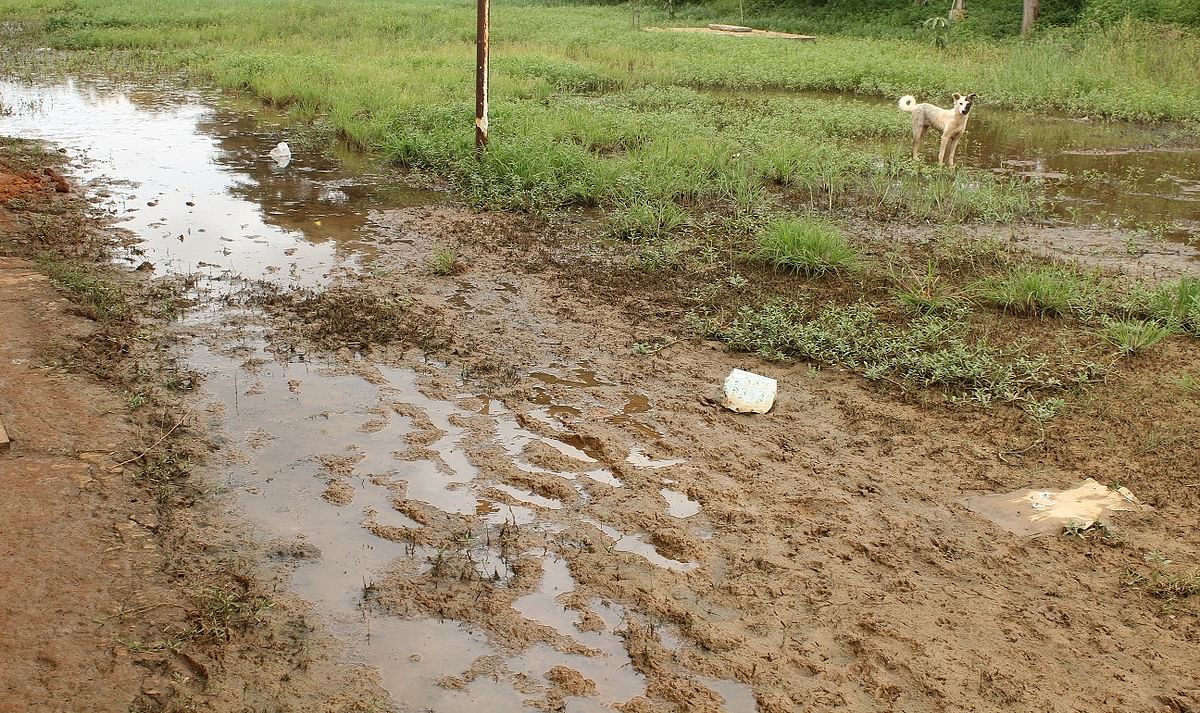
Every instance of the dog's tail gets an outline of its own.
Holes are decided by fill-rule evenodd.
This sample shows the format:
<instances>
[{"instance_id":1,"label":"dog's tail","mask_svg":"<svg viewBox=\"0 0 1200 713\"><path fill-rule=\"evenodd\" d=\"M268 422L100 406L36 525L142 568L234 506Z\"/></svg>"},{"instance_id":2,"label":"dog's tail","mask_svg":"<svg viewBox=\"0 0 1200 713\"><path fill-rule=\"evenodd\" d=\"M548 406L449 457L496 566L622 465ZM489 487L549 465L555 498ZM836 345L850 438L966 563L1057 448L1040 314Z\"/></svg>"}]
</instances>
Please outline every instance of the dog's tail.
<instances>
[{"instance_id":1,"label":"dog's tail","mask_svg":"<svg viewBox=\"0 0 1200 713\"><path fill-rule=\"evenodd\" d=\"M901 111L912 112L917 103L915 97L911 95L906 95L899 98L898 106Z\"/></svg>"}]
</instances>

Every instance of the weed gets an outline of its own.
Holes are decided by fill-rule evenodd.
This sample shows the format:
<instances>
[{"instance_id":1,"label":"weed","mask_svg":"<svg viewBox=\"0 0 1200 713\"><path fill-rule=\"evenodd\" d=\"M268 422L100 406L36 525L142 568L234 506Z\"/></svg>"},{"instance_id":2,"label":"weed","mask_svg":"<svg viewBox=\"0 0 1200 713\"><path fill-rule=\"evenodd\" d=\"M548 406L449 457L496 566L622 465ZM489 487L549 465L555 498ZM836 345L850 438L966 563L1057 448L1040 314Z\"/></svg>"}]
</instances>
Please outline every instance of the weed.
<instances>
[{"instance_id":1,"label":"weed","mask_svg":"<svg viewBox=\"0 0 1200 713\"><path fill-rule=\"evenodd\" d=\"M612 233L618 237L625 238L640 238L659 239L664 238L687 223L689 219L688 214L675 202L668 200L650 200L642 199L616 209L612 218Z\"/></svg>"},{"instance_id":2,"label":"weed","mask_svg":"<svg viewBox=\"0 0 1200 713\"><path fill-rule=\"evenodd\" d=\"M961 321L937 315L922 315L900 327L881 320L876 308L862 303L846 306L830 305L814 310L800 303L773 302L759 308L744 307L729 325L722 327L700 317L693 318L698 326L710 325L714 335L736 348L774 359L800 358L854 369L870 379L886 379L902 384L943 387L954 400L984 405L1000 402L1026 402L1035 413L1062 406L1058 401L1043 400L1043 394L1062 391L1070 384L1088 384L1095 375L1095 366L1084 362L1077 364L1069 376L1053 368L1046 357L1032 357L1016 351L1002 351L983 342L971 342Z\"/></svg>"},{"instance_id":3,"label":"weed","mask_svg":"<svg viewBox=\"0 0 1200 713\"><path fill-rule=\"evenodd\" d=\"M1162 287L1150 294L1147 309L1149 316L1178 331L1200 336L1200 278L1183 276L1174 283Z\"/></svg>"},{"instance_id":4,"label":"weed","mask_svg":"<svg viewBox=\"0 0 1200 713\"><path fill-rule=\"evenodd\" d=\"M123 319L128 315L128 307L124 290L111 278L98 271L43 255L39 260L39 265L55 286L73 293L81 306L88 315L98 321L105 322Z\"/></svg>"},{"instance_id":5,"label":"weed","mask_svg":"<svg viewBox=\"0 0 1200 713\"><path fill-rule=\"evenodd\" d=\"M1122 354L1129 356L1142 352L1156 345L1169 335L1171 331L1168 327L1159 322L1148 320L1108 320L1103 324L1102 333L1106 339L1118 348Z\"/></svg>"},{"instance_id":6,"label":"weed","mask_svg":"<svg viewBox=\"0 0 1200 713\"><path fill-rule=\"evenodd\" d=\"M197 612L192 616L195 638L215 640L228 640L233 633L241 629L261 623L266 613L274 607L274 603L268 598L255 595L244 586L239 584L229 584L222 586L212 586L205 589L196 597L198 603Z\"/></svg>"},{"instance_id":7,"label":"weed","mask_svg":"<svg viewBox=\"0 0 1200 713\"><path fill-rule=\"evenodd\" d=\"M1178 387L1186 393L1195 396L1200 396L1200 377L1187 373L1183 373L1173 381Z\"/></svg>"},{"instance_id":8,"label":"weed","mask_svg":"<svg viewBox=\"0 0 1200 713\"><path fill-rule=\"evenodd\" d=\"M923 274L910 268L906 274L902 273L893 274L892 279L895 284L893 293L899 301L912 311L923 313L950 313L963 309L963 302L958 291L948 285L942 277L936 274L935 262L929 261Z\"/></svg>"},{"instance_id":9,"label":"weed","mask_svg":"<svg viewBox=\"0 0 1200 713\"><path fill-rule=\"evenodd\" d=\"M1130 567L1125 573L1122 579L1123 586L1140 588L1157 597L1170 600L1182 599L1200 594L1200 570L1194 570L1188 573L1177 573L1164 571L1169 564L1168 560L1166 565L1161 565L1152 569L1147 574Z\"/></svg>"},{"instance_id":10,"label":"weed","mask_svg":"<svg viewBox=\"0 0 1200 713\"><path fill-rule=\"evenodd\" d=\"M438 246L433 253L429 261L430 270L434 275L441 276L449 276L457 274L461 271L458 253L455 250L447 246Z\"/></svg>"},{"instance_id":11,"label":"weed","mask_svg":"<svg viewBox=\"0 0 1200 713\"><path fill-rule=\"evenodd\" d=\"M652 343L650 342L636 342L631 347L631 352L636 355L649 355L657 353L679 342L679 338L656 341Z\"/></svg>"},{"instance_id":12,"label":"weed","mask_svg":"<svg viewBox=\"0 0 1200 713\"><path fill-rule=\"evenodd\" d=\"M769 263L779 269L803 273L811 277L821 276L833 272L850 271L859 265L859 254L849 245L839 229L826 221L812 217L778 219L760 232L757 239L757 248L753 254L754 259Z\"/></svg>"},{"instance_id":13,"label":"weed","mask_svg":"<svg viewBox=\"0 0 1200 713\"><path fill-rule=\"evenodd\" d=\"M1062 534L1067 537L1077 538L1083 540L1094 538L1098 535L1101 543L1111 547L1122 547L1126 545L1127 541L1123 533L1104 522L1096 521L1089 523L1078 521L1067 524L1064 528Z\"/></svg>"},{"instance_id":14,"label":"weed","mask_svg":"<svg viewBox=\"0 0 1200 713\"><path fill-rule=\"evenodd\" d=\"M1041 400L1032 398L1028 399L1022 406L1032 418L1040 423L1044 423L1057 417L1065 407L1066 403L1064 399L1056 397L1049 397Z\"/></svg>"},{"instance_id":15,"label":"weed","mask_svg":"<svg viewBox=\"0 0 1200 713\"><path fill-rule=\"evenodd\" d=\"M1013 313L1040 316L1059 316L1069 313L1075 305L1083 306L1095 293L1094 288L1078 272L1066 267L1056 266L1032 266L1027 265L1014 268L1002 275L981 281L975 285L975 292L981 300Z\"/></svg>"},{"instance_id":16,"label":"weed","mask_svg":"<svg viewBox=\"0 0 1200 713\"><path fill-rule=\"evenodd\" d=\"M930 38L930 43L936 48L941 50L946 48L948 44L949 26L949 20L945 17L938 15L926 19L921 25L928 31Z\"/></svg>"},{"instance_id":17,"label":"weed","mask_svg":"<svg viewBox=\"0 0 1200 713\"><path fill-rule=\"evenodd\" d=\"M682 265L684 260L684 246L672 239L642 240L630 259L631 266L635 269L647 272L654 272L676 268Z\"/></svg>"}]
</instances>

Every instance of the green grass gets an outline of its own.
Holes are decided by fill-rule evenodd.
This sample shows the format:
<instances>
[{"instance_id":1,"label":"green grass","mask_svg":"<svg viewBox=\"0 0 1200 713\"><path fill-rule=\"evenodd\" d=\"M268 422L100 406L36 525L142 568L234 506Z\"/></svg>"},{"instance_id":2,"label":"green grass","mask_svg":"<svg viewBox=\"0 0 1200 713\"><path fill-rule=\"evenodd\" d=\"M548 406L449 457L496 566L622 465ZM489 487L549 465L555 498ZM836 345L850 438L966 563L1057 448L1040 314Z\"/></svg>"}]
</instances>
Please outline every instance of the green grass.
<instances>
[{"instance_id":1,"label":"green grass","mask_svg":"<svg viewBox=\"0 0 1200 713\"><path fill-rule=\"evenodd\" d=\"M1123 355L1130 356L1145 351L1156 345L1171 334L1171 329L1160 322L1149 320L1112 320L1103 325L1102 333Z\"/></svg>"},{"instance_id":2,"label":"green grass","mask_svg":"<svg viewBox=\"0 0 1200 713\"><path fill-rule=\"evenodd\" d=\"M459 257L457 252L452 248L445 246L438 246L434 251L429 260L430 271L435 275L440 276L450 276L456 274L460 271Z\"/></svg>"},{"instance_id":3,"label":"green grass","mask_svg":"<svg viewBox=\"0 0 1200 713\"><path fill-rule=\"evenodd\" d=\"M638 235L661 235L712 210L743 215L801 201L810 209L853 208L879 216L958 221L1013 221L1037 212L1036 191L1025 182L968 168L953 173L902 161L908 118L894 109L894 98L904 92L934 98L970 87L988 104L1128 118L1200 120L1200 39L1132 21L1092 31L1053 32L1030 42L958 42L945 53L918 39L832 36L807 44L635 30L625 6L590 6L516 1L493 8L492 142L483 162L476 162L472 146L474 5L469 0L289 2L284 12L271 0L70 0L0 0L0 22L19 22L26 35L9 34L8 42L117 53L116 58L82 54L80 63L180 66L288 109L297 117L318 120L314 141L337 132L354 144L383 154L398 164L447 176L476 206L539 211L570 205L596 205L618 211L617 227ZM850 102L833 96L796 94L802 90L839 91L877 97L877 102ZM6 67L33 62L10 53ZM648 10L645 21L664 24L668 19Z\"/></svg>"},{"instance_id":4,"label":"green grass","mask_svg":"<svg viewBox=\"0 0 1200 713\"><path fill-rule=\"evenodd\" d=\"M941 388L954 400L983 405L1013 402L1028 404L1040 413L1046 409L1045 404L1059 404L1048 399L1074 386L1086 384L1096 374L1097 367L1079 359L1072 368L1055 367L1047 357L1026 355L1019 350L1004 350L970 338L961 320L934 315L923 315L897 325L884 320L878 308L865 303L811 307L802 303L775 302L756 308L744 307L728 325L714 327L711 333L735 349L752 352L771 359L803 359L850 368L873 380L887 380L904 385Z\"/></svg>"},{"instance_id":5,"label":"green grass","mask_svg":"<svg viewBox=\"0 0 1200 713\"><path fill-rule=\"evenodd\" d=\"M635 199L630 204L622 206L615 210L611 219L613 233L616 237L635 239L657 239L667 237L689 222L688 213L675 202L668 200L657 200Z\"/></svg>"},{"instance_id":6,"label":"green grass","mask_svg":"<svg viewBox=\"0 0 1200 713\"><path fill-rule=\"evenodd\" d=\"M757 238L757 247L753 254L754 259L767 263L779 269L802 273L811 277L821 276L829 273L853 270L859 263L858 253L849 244L839 228L825 220L813 217L777 219L761 231Z\"/></svg>"},{"instance_id":7,"label":"green grass","mask_svg":"<svg viewBox=\"0 0 1200 713\"><path fill-rule=\"evenodd\" d=\"M80 265L46 256L39 260L39 266L55 286L74 294L76 303L92 318L102 322L107 322L123 319L129 314L129 308L124 291L121 286L99 270L87 268Z\"/></svg>"},{"instance_id":8,"label":"green grass","mask_svg":"<svg viewBox=\"0 0 1200 713\"><path fill-rule=\"evenodd\" d=\"M998 276L980 281L974 289L980 301L994 305L1008 312L1022 315L1051 316L1062 316L1077 308L1083 309L1094 302L1098 292L1096 286L1077 271L1066 266L1039 266L1022 265L1013 268Z\"/></svg>"},{"instance_id":9,"label":"green grass","mask_svg":"<svg viewBox=\"0 0 1200 713\"><path fill-rule=\"evenodd\" d=\"M891 276L894 283L893 293L899 302L913 312L928 314L949 314L965 308L965 301L960 291L949 284L945 278L937 273L936 263L932 260L927 263L925 271L921 272L911 269L896 272Z\"/></svg>"},{"instance_id":10,"label":"green grass","mask_svg":"<svg viewBox=\"0 0 1200 713\"><path fill-rule=\"evenodd\" d=\"M1146 310L1150 316L1175 330L1200 336L1200 279L1186 276L1180 278L1174 283L1163 286L1151 293Z\"/></svg>"}]
</instances>

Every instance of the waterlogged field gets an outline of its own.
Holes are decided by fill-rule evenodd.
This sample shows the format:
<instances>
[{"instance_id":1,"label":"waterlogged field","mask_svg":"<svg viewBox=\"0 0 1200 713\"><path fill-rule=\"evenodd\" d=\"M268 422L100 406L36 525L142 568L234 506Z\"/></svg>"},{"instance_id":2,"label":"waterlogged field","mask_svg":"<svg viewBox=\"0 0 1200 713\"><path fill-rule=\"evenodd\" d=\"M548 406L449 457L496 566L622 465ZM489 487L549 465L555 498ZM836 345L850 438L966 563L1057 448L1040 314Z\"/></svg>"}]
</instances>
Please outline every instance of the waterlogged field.
<instances>
[{"instance_id":1,"label":"waterlogged field","mask_svg":"<svg viewBox=\"0 0 1200 713\"><path fill-rule=\"evenodd\" d=\"M590 203L618 211L630 232L660 231L712 210L741 217L788 203L863 209L872 215L961 220L1013 221L1038 212L1027 184L969 170L954 176L905 161L906 117L895 110L893 101L904 92L947 104L953 91L976 91L985 106L1006 106L1133 119L1192 121L1200 119L1200 84L1191 68L1200 63L1200 40L1130 22L1092 35L1064 36L1020 44L963 44L940 50L922 42L830 37L811 44L639 31L625 7L501 3L494 10L492 147L482 165L475 162L471 143L474 10L471 2L230 2L60 2L0 0L0 17L20 23L28 42L63 48L117 51L116 64L148 61L189 68L227 87L244 88L303 117L318 118L359 146L380 152L402 164L447 176L478 206L537 210ZM879 97L875 107L810 96L742 97L746 90L839 90ZM648 14L640 22L664 24L667 19ZM769 195L777 185L788 189L785 199Z\"/></svg>"}]
</instances>

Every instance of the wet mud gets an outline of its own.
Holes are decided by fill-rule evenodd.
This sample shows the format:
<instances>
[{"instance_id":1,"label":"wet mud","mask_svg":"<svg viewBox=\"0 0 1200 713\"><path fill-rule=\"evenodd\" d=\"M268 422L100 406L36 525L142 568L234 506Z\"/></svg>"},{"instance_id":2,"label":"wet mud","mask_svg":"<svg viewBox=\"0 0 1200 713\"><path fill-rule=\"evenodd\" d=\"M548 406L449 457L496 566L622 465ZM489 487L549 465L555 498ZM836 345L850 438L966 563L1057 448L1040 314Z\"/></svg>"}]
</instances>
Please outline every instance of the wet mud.
<instances>
[{"instance_id":1,"label":"wet mud","mask_svg":"<svg viewBox=\"0 0 1200 713\"><path fill-rule=\"evenodd\" d=\"M1195 704L1196 614L1161 609L1142 592L1120 587L1118 572L1140 563L1143 551L1195 552L1197 536L1166 524L1198 505L1183 463L1120 450L1123 431L1103 429L1086 450L1064 441L1014 466L995 458L1023 428L1005 418L913 404L869 389L847 374L766 363L695 341L649 357L631 354L632 335L664 337L680 310L664 290L591 279L606 258L583 255L581 234L519 216L476 214L370 167L352 172L326 158L298 155L283 169L266 155L289 129L206 95L176 96L164 103L130 87L79 83L48 87L0 85L15 113L0 119L0 132L38 136L69 147L76 172L113 191L102 200L119 225L139 237L123 257L129 263L196 276L195 303L178 325L195 343L187 362L205 375L202 409L223 443L204 470L230 506L260 531L262 552L288 573L288 585L341 641L347 658L375 669L401 711L745 711L1047 708L1150 710L1166 699ZM444 323L447 348L429 355L409 344L316 351L252 298L263 281L285 288L369 282ZM1158 508L1117 518L1134 546L1085 548L1059 537L1031 540L1003 531L961 505L963 497L1075 483L1081 469L1100 482L1121 480ZM735 366L770 374L784 386L774 412L764 416L731 415L702 398ZM468 269L456 277L431 277L427 259L439 244L456 247ZM1063 429L1095 428L1096 415Z\"/></svg>"}]
</instances>

